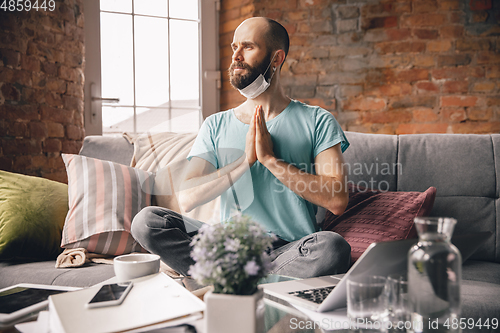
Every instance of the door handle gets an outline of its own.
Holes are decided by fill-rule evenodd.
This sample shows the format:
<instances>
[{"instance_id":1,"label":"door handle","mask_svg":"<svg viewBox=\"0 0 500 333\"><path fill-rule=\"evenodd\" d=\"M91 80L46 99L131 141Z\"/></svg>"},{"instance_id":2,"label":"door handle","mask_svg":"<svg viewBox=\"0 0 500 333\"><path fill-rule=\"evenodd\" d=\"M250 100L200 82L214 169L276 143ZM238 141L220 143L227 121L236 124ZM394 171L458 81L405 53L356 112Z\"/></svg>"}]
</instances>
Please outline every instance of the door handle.
<instances>
[{"instance_id":1,"label":"door handle","mask_svg":"<svg viewBox=\"0 0 500 333\"><path fill-rule=\"evenodd\" d=\"M118 98L106 98L98 97L99 94L100 96L100 92L98 91L98 87L95 83L91 83L90 86L91 106L90 123L94 123L96 119L97 114L97 110L99 106L98 102L119 103L120 99Z\"/></svg>"},{"instance_id":2,"label":"door handle","mask_svg":"<svg viewBox=\"0 0 500 333\"><path fill-rule=\"evenodd\" d=\"M108 98L96 97L92 97L91 100L94 101L101 101L111 103L118 103L120 101L119 98Z\"/></svg>"}]
</instances>

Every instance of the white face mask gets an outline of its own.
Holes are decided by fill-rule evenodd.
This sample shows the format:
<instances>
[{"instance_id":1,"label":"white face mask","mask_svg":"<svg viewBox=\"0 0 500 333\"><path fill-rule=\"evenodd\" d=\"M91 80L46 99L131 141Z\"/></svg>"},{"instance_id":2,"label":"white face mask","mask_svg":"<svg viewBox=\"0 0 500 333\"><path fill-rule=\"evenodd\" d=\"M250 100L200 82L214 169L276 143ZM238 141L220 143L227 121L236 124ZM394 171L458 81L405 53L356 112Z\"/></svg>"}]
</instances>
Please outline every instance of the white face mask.
<instances>
[{"instance_id":1,"label":"white face mask","mask_svg":"<svg viewBox=\"0 0 500 333\"><path fill-rule=\"evenodd\" d=\"M237 90L245 97L249 99L254 99L260 95L267 90L274 75L276 68L274 68L268 83L263 76L267 73L276 54L275 53L268 67L264 73L259 75L255 80L246 87L242 89Z\"/></svg>"}]
</instances>

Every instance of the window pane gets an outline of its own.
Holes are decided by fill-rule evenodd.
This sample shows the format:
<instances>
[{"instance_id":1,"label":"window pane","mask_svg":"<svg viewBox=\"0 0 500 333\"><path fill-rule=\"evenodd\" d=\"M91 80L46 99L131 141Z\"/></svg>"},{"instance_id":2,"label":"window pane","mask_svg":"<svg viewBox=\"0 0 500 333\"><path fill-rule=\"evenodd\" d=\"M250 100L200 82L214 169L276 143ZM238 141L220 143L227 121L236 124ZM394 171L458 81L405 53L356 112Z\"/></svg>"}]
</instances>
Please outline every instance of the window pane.
<instances>
[{"instance_id":1,"label":"window pane","mask_svg":"<svg viewBox=\"0 0 500 333\"><path fill-rule=\"evenodd\" d=\"M171 20L170 23L171 32L170 37L170 54L171 60L170 64L171 74L171 98L173 106L199 106L199 31L197 22L175 20Z\"/></svg>"},{"instance_id":2,"label":"window pane","mask_svg":"<svg viewBox=\"0 0 500 333\"><path fill-rule=\"evenodd\" d=\"M134 13L134 15L101 12L101 58L102 98L120 98L120 104L103 103L102 115L103 121L103 134L129 132L165 131L186 132L198 131L200 124L200 65L199 0L133 0L101 0L101 10L125 13ZM134 105L136 113L134 117Z\"/></svg>"},{"instance_id":3,"label":"window pane","mask_svg":"<svg viewBox=\"0 0 500 333\"><path fill-rule=\"evenodd\" d=\"M137 132L146 132L148 131L152 133L163 132L170 132L170 131L179 133L184 132L195 132L199 130L200 122L200 109L173 109L169 115L169 109L157 108L153 109L141 108L137 108ZM169 120L171 115L172 119Z\"/></svg>"},{"instance_id":4,"label":"window pane","mask_svg":"<svg viewBox=\"0 0 500 333\"><path fill-rule=\"evenodd\" d=\"M191 19L198 20L199 16L198 9L198 0L169 0L169 15L174 18Z\"/></svg>"},{"instance_id":5,"label":"window pane","mask_svg":"<svg viewBox=\"0 0 500 333\"><path fill-rule=\"evenodd\" d=\"M169 98L168 93L168 19L135 16L135 27L136 77L136 102L138 106L167 106Z\"/></svg>"},{"instance_id":6,"label":"window pane","mask_svg":"<svg viewBox=\"0 0 500 333\"><path fill-rule=\"evenodd\" d=\"M101 81L102 97L107 98L120 98L119 105L133 105L134 101L133 82L132 21L132 16L123 14L101 13Z\"/></svg>"},{"instance_id":7,"label":"window pane","mask_svg":"<svg viewBox=\"0 0 500 333\"><path fill-rule=\"evenodd\" d=\"M167 9L167 0L134 0L134 14L149 15L166 17L168 16Z\"/></svg>"},{"instance_id":8,"label":"window pane","mask_svg":"<svg viewBox=\"0 0 500 333\"><path fill-rule=\"evenodd\" d=\"M200 127L200 109L193 110L193 109L189 110L183 109L172 109L172 131L177 133L188 132L197 132Z\"/></svg>"},{"instance_id":9,"label":"window pane","mask_svg":"<svg viewBox=\"0 0 500 333\"><path fill-rule=\"evenodd\" d=\"M141 133L149 131L153 133L154 132L161 132L170 131L169 126L169 110L162 108L151 108L153 109L145 108L137 108L137 118L136 116L137 124L137 132Z\"/></svg>"},{"instance_id":10,"label":"window pane","mask_svg":"<svg viewBox=\"0 0 500 333\"><path fill-rule=\"evenodd\" d=\"M131 13L132 11L132 0L100 0L100 9L103 11L110 11L126 13Z\"/></svg>"},{"instance_id":11,"label":"window pane","mask_svg":"<svg viewBox=\"0 0 500 333\"><path fill-rule=\"evenodd\" d=\"M103 134L120 134L124 132L134 132L133 120L134 122L134 112L132 107L116 107L102 106L102 114Z\"/></svg>"}]
</instances>

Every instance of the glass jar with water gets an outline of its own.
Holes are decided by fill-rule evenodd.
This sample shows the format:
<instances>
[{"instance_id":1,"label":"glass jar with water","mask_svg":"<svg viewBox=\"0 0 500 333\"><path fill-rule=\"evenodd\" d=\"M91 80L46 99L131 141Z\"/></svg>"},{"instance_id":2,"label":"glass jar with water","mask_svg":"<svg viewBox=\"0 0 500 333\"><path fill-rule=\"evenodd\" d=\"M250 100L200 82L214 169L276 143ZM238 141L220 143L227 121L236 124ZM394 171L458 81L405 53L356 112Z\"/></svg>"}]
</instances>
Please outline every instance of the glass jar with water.
<instances>
[{"instance_id":1,"label":"glass jar with water","mask_svg":"<svg viewBox=\"0 0 500 333\"><path fill-rule=\"evenodd\" d=\"M419 241L410 250L408 256L408 286L409 304L413 329L414 333L427 332L460 332L458 322L460 311L461 258L461 254L455 246L450 242L453 231L457 221L452 218L417 217L414 222L419 236Z\"/></svg>"}]
</instances>

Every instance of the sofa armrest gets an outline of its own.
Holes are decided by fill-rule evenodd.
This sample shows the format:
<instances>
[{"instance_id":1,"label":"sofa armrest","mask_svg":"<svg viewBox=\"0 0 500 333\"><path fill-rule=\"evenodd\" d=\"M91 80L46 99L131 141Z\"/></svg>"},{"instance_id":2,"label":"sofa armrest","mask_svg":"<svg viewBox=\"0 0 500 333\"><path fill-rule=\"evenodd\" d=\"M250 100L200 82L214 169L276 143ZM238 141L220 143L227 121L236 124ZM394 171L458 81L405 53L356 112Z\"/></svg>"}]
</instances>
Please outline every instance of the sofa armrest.
<instances>
[{"instance_id":1,"label":"sofa armrest","mask_svg":"<svg viewBox=\"0 0 500 333\"><path fill-rule=\"evenodd\" d=\"M84 138L83 145L79 153L81 155L122 164L129 166L133 156L134 148L133 144L130 144L128 140L122 136L88 136Z\"/></svg>"}]
</instances>

